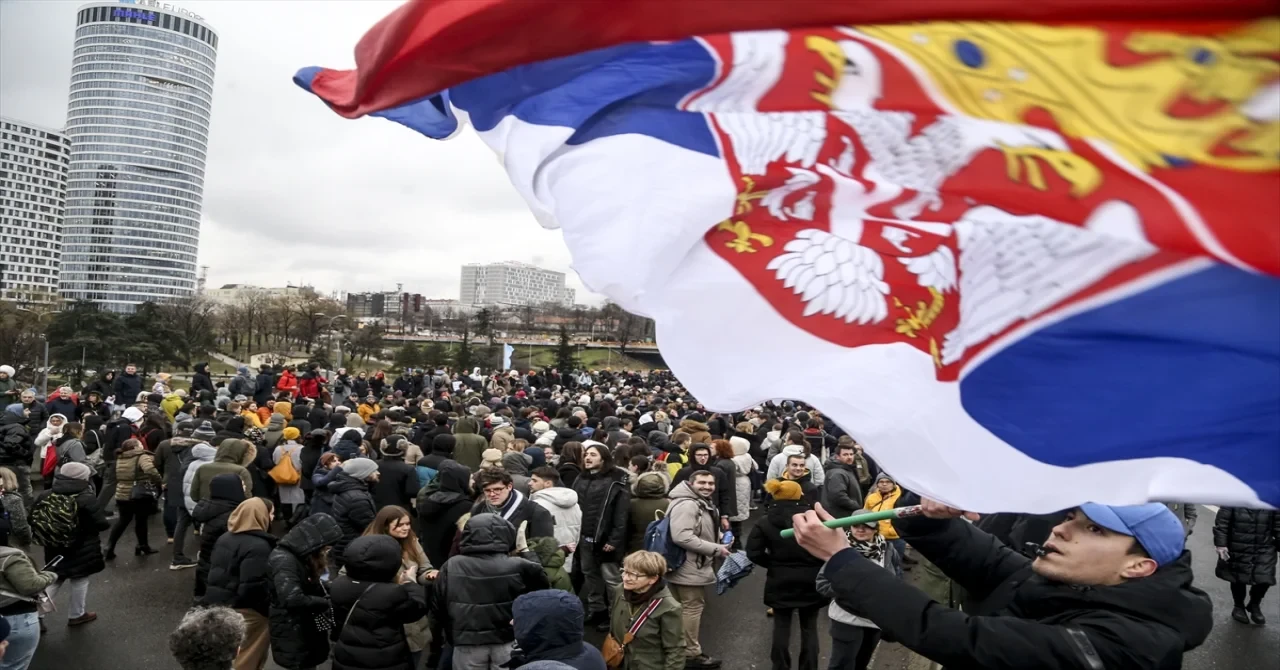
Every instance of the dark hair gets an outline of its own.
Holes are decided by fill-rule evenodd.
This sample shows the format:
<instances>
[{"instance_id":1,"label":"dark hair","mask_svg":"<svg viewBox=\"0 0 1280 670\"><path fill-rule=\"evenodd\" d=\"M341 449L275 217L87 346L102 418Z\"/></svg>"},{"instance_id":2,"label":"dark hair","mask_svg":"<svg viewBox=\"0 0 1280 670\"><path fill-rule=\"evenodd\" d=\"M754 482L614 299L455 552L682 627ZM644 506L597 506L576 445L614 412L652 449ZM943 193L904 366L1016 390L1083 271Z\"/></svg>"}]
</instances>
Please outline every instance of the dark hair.
<instances>
[{"instance_id":1,"label":"dark hair","mask_svg":"<svg viewBox=\"0 0 1280 670\"><path fill-rule=\"evenodd\" d=\"M565 443L561 448L560 454L561 458L560 463L572 463L580 467L583 465L583 461L584 451L582 443L575 441L571 441Z\"/></svg>"},{"instance_id":2,"label":"dark hair","mask_svg":"<svg viewBox=\"0 0 1280 670\"><path fill-rule=\"evenodd\" d=\"M553 485L558 486L560 485L560 477L557 471L552 466L541 466L531 471L531 476L535 476L541 479L552 482Z\"/></svg>"},{"instance_id":3,"label":"dark hair","mask_svg":"<svg viewBox=\"0 0 1280 670\"><path fill-rule=\"evenodd\" d=\"M101 428L105 421L104 417L96 413L89 413L84 418L84 425L87 432Z\"/></svg>"},{"instance_id":4,"label":"dark hair","mask_svg":"<svg viewBox=\"0 0 1280 670\"><path fill-rule=\"evenodd\" d=\"M649 470L650 462L650 458L645 455L635 455L630 458L630 465L635 466L639 472L645 472Z\"/></svg>"},{"instance_id":5,"label":"dark hair","mask_svg":"<svg viewBox=\"0 0 1280 670\"><path fill-rule=\"evenodd\" d=\"M793 429L787 432L787 438L791 444L798 445L806 445L807 441L802 431L795 429Z\"/></svg>"},{"instance_id":6,"label":"dark hair","mask_svg":"<svg viewBox=\"0 0 1280 670\"><path fill-rule=\"evenodd\" d=\"M393 424L388 419L381 419L376 423L369 441L375 446L380 445L381 441L391 435L394 429Z\"/></svg>"},{"instance_id":7,"label":"dark hair","mask_svg":"<svg viewBox=\"0 0 1280 670\"><path fill-rule=\"evenodd\" d=\"M714 481L715 476L715 472L711 470L694 470L690 475L690 481L692 484L692 481L699 477L704 476L711 477Z\"/></svg>"},{"instance_id":8,"label":"dark hair","mask_svg":"<svg viewBox=\"0 0 1280 670\"><path fill-rule=\"evenodd\" d=\"M480 469L475 478L475 485L477 489L481 490L490 485L496 483L500 483L506 485L513 485L513 480L511 475L501 468L488 467Z\"/></svg>"},{"instance_id":9,"label":"dark hair","mask_svg":"<svg viewBox=\"0 0 1280 670\"><path fill-rule=\"evenodd\" d=\"M846 443L842 441L837 444L836 450L837 454L841 452L846 451L856 452L856 445L851 441Z\"/></svg>"},{"instance_id":10,"label":"dark hair","mask_svg":"<svg viewBox=\"0 0 1280 670\"><path fill-rule=\"evenodd\" d=\"M692 441L692 437L689 433L681 432L676 432L671 437L671 442L674 444L679 446Z\"/></svg>"},{"instance_id":11,"label":"dark hair","mask_svg":"<svg viewBox=\"0 0 1280 670\"><path fill-rule=\"evenodd\" d=\"M607 471L615 465L614 456L611 450L601 444L595 443L584 447L584 456L586 451L594 449L598 452L602 460L601 471Z\"/></svg>"},{"instance_id":12,"label":"dark hair","mask_svg":"<svg viewBox=\"0 0 1280 670\"><path fill-rule=\"evenodd\" d=\"M580 428L582 424L581 418L576 416L571 416L566 420L566 424L569 428L576 429Z\"/></svg>"},{"instance_id":13,"label":"dark hair","mask_svg":"<svg viewBox=\"0 0 1280 670\"><path fill-rule=\"evenodd\" d=\"M819 418L811 418L807 423L807 428L820 429L823 427L823 421Z\"/></svg>"}]
</instances>

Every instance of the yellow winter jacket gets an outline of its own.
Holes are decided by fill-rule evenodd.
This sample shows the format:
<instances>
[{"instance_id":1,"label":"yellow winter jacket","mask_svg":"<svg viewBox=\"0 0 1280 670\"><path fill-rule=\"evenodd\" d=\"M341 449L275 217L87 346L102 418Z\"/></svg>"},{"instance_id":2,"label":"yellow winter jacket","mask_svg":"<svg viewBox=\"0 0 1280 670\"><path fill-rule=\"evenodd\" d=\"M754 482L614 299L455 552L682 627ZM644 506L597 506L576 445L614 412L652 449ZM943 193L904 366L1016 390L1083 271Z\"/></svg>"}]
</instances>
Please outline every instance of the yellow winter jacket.
<instances>
[{"instance_id":1,"label":"yellow winter jacket","mask_svg":"<svg viewBox=\"0 0 1280 670\"><path fill-rule=\"evenodd\" d=\"M867 511L880 511L893 509L902 492L901 488L897 485L889 495L883 495L877 489L866 497L864 507ZM893 540L899 538L890 518L878 522L881 535L887 540Z\"/></svg>"},{"instance_id":2,"label":"yellow winter jacket","mask_svg":"<svg viewBox=\"0 0 1280 670\"><path fill-rule=\"evenodd\" d=\"M256 412L246 409L241 412L241 416L244 418L246 425L254 427L262 430L265 426L259 416Z\"/></svg>"},{"instance_id":3,"label":"yellow winter jacket","mask_svg":"<svg viewBox=\"0 0 1280 670\"><path fill-rule=\"evenodd\" d=\"M160 404L163 411L167 414L168 418L172 421L185 402L183 398L174 393L170 393L164 397Z\"/></svg>"}]
</instances>

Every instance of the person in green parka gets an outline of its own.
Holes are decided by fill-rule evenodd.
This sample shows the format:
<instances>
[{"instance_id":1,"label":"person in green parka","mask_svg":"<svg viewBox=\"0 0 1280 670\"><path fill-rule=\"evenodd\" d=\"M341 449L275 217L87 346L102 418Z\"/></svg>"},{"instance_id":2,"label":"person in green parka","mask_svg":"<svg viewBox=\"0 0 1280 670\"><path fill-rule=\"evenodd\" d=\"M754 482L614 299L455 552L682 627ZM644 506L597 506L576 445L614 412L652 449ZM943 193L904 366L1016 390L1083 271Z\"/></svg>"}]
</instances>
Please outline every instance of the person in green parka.
<instances>
[{"instance_id":1,"label":"person in green parka","mask_svg":"<svg viewBox=\"0 0 1280 670\"><path fill-rule=\"evenodd\" d=\"M620 670L683 670L686 666L682 605L671 594L664 577L667 572L667 563L660 553L639 550L624 558L621 574L623 585L614 598L610 619L610 636L622 644L630 628L655 600L659 603L625 646Z\"/></svg>"},{"instance_id":2,"label":"person in green parka","mask_svg":"<svg viewBox=\"0 0 1280 670\"><path fill-rule=\"evenodd\" d=\"M566 558L564 550L558 546L555 539L551 537L533 538L530 542L530 549L535 552L543 568L551 588L574 592L570 578L564 569Z\"/></svg>"}]
</instances>

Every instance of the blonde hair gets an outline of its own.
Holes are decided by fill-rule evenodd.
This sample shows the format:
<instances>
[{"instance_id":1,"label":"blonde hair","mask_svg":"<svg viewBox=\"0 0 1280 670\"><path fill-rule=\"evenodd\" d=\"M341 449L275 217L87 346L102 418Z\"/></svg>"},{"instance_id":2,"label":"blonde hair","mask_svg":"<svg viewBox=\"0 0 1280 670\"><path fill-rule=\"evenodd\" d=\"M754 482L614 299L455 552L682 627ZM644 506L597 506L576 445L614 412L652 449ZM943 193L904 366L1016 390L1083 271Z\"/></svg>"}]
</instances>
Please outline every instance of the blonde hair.
<instances>
[{"instance_id":1,"label":"blonde hair","mask_svg":"<svg viewBox=\"0 0 1280 670\"><path fill-rule=\"evenodd\" d=\"M0 467L0 486L5 491L17 492L19 489L19 483L16 473L8 467Z\"/></svg>"},{"instance_id":2,"label":"blonde hair","mask_svg":"<svg viewBox=\"0 0 1280 670\"><path fill-rule=\"evenodd\" d=\"M649 577L661 577L667 573L667 562L661 554L649 551L637 551L625 556L622 567Z\"/></svg>"}]
</instances>

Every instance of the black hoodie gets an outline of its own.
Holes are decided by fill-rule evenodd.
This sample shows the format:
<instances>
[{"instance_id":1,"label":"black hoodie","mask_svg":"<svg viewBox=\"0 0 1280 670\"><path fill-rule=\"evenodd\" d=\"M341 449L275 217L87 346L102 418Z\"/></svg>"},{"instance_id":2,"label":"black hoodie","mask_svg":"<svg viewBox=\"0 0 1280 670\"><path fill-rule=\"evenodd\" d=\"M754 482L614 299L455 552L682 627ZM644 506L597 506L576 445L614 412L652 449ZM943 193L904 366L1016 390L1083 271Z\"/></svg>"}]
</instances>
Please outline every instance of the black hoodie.
<instances>
[{"instance_id":1,"label":"black hoodie","mask_svg":"<svg viewBox=\"0 0 1280 670\"><path fill-rule=\"evenodd\" d=\"M428 596L424 587L415 583L395 584L401 565L401 549L398 541L386 534L357 537L348 547L346 573L335 580L331 590L335 621L338 626L333 657L335 670L414 670L403 625L419 620L428 614Z\"/></svg>"},{"instance_id":2,"label":"black hoodie","mask_svg":"<svg viewBox=\"0 0 1280 670\"><path fill-rule=\"evenodd\" d=\"M470 470L455 461L446 459L440 462L436 481L438 489L420 498L417 511L422 524L421 542L432 565L437 566L443 565L448 558L453 541L458 532L457 521L472 508L472 498L470 488Z\"/></svg>"},{"instance_id":3,"label":"black hoodie","mask_svg":"<svg viewBox=\"0 0 1280 670\"><path fill-rule=\"evenodd\" d=\"M243 483L237 474L225 473L213 477L209 484L210 493L208 497L201 500L197 503L191 515L193 520L200 525L200 546L198 558L195 593L197 597L204 595L207 578L210 568L210 561L217 539L226 532L229 516L245 498Z\"/></svg>"},{"instance_id":4,"label":"black hoodie","mask_svg":"<svg viewBox=\"0 0 1280 670\"><path fill-rule=\"evenodd\" d=\"M208 362L197 363L192 369L194 373L192 383L189 392L190 397L195 397L201 391L207 390L212 393L217 393L208 370Z\"/></svg>"}]
</instances>

